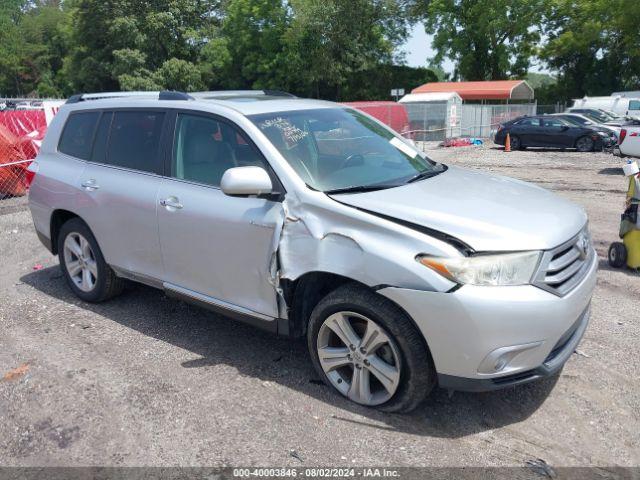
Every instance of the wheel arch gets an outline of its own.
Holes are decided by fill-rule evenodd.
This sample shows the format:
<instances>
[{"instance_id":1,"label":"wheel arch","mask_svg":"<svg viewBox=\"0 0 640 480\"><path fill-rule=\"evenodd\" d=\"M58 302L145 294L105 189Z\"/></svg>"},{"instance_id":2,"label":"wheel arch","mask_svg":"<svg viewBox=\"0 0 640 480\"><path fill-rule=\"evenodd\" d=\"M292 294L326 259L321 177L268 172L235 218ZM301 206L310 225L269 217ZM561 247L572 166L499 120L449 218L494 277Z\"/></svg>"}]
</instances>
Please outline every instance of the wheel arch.
<instances>
[{"instance_id":1,"label":"wheel arch","mask_svg":"<svg viewBox=\"0 0 640 480\"><path fill-rule=\"evenodd\" d=\"M596 142L589 133L585 133L581 135L580 135L576 138L572 147L577 149L577 145L580 140L584 138L588 138L592 143L592 147L590 151L594 151L596 147Z\"/></svg>"},{"instance_id":2,"label":"wheel arch","mask_svg":"<svg viewBox=\"0 0 640 480\"><path fill-rule=\"evenodd\" d=\"M61 227L68 221L74 218L79 218L82 220L80 216L75 213L68 210L62 209L57 209L52 212L50 220L50 228L51 250L54 255L58 253L58 237Z\"/></svg>"},{"instance_id":3,"label":"wheel arch","mask_svg":"<svg viewBox=\"0 0 640 480\"><path fill-rule=\"evenodd\" d=\"M370 288L358 281L338 274L322 271L312 271L304 274L294 280L282 279L281 284L284 299L288 309L289 329L289 335L293 337L301 337L306 334L308 321L312 311L319 302L323 298L332 291L347 283L357 283L367 288Z\"/></svg>"},{"instance_id":4,"label":"wheel arch","mask_svg":"<svg viewBox=\"0 0 640 480\"><path fill-rule=\"evenodd\" d=\"M301 337L306 335L309 318L316 305L327 295L343 285L350 283L355 284L374 293L392 304L401 311L418 332L422 331L408 312L392 299L384 295L377 292L389 285L370 286L351 278L330 272L320 271L308 272L294 280L282 279L281 284L285 301L288 308L289 330L289 335L293 337ZM432 363L433 359L427 339L421 334L422 339Z\"/></svg>"}]
</instances>

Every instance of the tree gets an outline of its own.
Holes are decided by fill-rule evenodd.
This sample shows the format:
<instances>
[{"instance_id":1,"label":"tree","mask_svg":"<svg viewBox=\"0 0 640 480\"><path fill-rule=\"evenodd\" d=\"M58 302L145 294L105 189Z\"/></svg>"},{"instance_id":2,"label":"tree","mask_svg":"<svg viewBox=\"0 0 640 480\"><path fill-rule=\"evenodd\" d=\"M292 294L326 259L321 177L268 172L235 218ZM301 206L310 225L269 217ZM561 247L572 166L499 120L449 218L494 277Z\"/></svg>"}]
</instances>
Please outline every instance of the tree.
<instances>
[{"instance_id":1,"label":"tree","mask_svg":"<svg viewBox=\"0 0 640 480\"><path fill-rule=\"evenodd\" d=\"M342 86L347 84L352 75L367 71L382 63L391 63L394 59L394 49L406 36L406 28L399 2L388 0L291 0L293 15L291 26L286 35L288 54L289 71L296 71L300 77L299 81L305 94L318 97L342 99Z\"/></svg>"},{"instance_id":2,"label":"tree","mask_svg":"<svg viewBox=\"0 0 640 480\"><path fill-rule=\"evenodd\" d=\"M72 50L65 64L65 71L76 91L93 91L116 90L120 88L154 88L158 86L158 79L166 80L173 84L178 84L175 78L169 78L176 69L189 73L190 79L187 85L194 81L192 69L179 62L193 64L197 61L203 45L207 42L204 34L209 26L216 23L219 6L217 0L173 0L165 1L111 0L107 1L87 0L76 0L72 13L73 19ZM123 62L135 60L136 70L122 71ZM194 85L203 85L199 79Z\"/></svg>"},{"instance_id":3,"label":"tree","mask_svg":"<svg viewBox=\"0 0 640 480\"><path fill-rule=\"evenodd\" d=\"M49 95L60 95L60 90L56 84L56 76L62 65L62 59L67 52L62 29L66 21L66 13L56 1L27 2L29 1L7 0L0 5L0 91L12 95L27 95L42 91Z\"/></svg>"},{"instance_id":4,"label":"tree","mask_svg":"<svg viewBox=\"0 0 640 480\"><path fill-rule=\"evenodd\" d=\"M615 90L637 89L640 84L640 35L637 28L640 23L640 10L626 0L584 0L577 2L570 0L553 0L546 16L545 31L549 41L541 48L541 57L551 69L558 71L557 95L566 100L586 95L609 95Z\"/></svg>"},{"instance_id":5,"label":"tree","mask_svg":"<svg viewBox=\"0 0 640 480\"><path fill-rule=\"evenodd\" d=\"M521 77L526 74L540 38L540 25L548 0L417 0L414 7L416 12L424 18L426 32L434 35L433 46L436 52L434 63L439 65L446 56L452 59L456 62L454 77L464 80L494 80Z\"/></svg>"},{"instance_id":6,"label":"tree","mask_svg":"<svg viewBox=\"0 0 640 480\"><path fill-rule=\"evenodd\" d=\"M204 76L215 86L230 89L272 88L284 88L279 82L285 79L286 64L284 64L283 37L289 22L289 15L283 0L228 0L224 18L219 29L214 29L208 43L203 47L202 58L210 70Z\"/></svg>"},{"instance_id":7,"label":"tree","mask_svg":"<svg viewBox=\"0 0 640 480\"><path fill-rule=\"evenodd\" d=\"M425 83L438 81L437 74L430 69L388 64L380 64L372 68L352 74L341 90L342 100L348 101L357 100L391 100L390 89L403 88L408 93L414 88Z\"/></svg>"}]
</instances>

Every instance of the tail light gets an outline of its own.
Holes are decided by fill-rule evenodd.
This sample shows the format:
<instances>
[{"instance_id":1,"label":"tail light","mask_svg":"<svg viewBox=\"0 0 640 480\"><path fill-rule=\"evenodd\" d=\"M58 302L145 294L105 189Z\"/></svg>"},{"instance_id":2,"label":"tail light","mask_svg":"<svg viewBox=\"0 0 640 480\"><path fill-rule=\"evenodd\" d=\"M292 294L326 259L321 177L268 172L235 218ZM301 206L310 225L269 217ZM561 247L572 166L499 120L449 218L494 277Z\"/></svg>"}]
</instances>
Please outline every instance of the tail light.
<instances>
[{"instance_id":1,"label":"tail light","mask_svg":"<svg viewBox=\"0 0 640 480\"><path fill-rule=\"evenodd\" d=\"M627 134L627 130L625 129L621 129L619 139L618 144L621 144L624 140Z\"/></svg>"},{"instance_id":2,"label":"tail light","mask_svg":"<svg viewBox=\"0 0 640 480\"><path fill-rule=\"evenodd\" d=\"M37 161L34 161L30 163L25 172L25 178L27 187L28 186L30 186L33 181L33 180L39 169L39 165Z\"/></svg>"}]
</instances>

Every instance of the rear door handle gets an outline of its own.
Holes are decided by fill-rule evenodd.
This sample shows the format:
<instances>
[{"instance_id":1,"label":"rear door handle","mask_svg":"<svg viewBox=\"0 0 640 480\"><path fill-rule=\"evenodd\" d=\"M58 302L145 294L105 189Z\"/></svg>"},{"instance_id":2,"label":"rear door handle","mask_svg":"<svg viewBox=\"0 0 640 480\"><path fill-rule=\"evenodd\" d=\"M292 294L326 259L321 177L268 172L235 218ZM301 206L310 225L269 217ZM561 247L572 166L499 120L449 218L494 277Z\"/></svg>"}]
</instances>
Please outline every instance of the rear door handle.
<instances>
[{"instance_id":1,"label":"rear door handle","mask_svg":"<svg viewBox=\"0 0 640 480\"><path fill-rule=\"evenodd\" d=\"M178 198L174 196L170 196L169 198L163 199L160 200L160 205L164 207L169 211L182 209L183 205L180 203Z\"/></svg>"},{"instance_id":2,"label":"rear door handle","mask_svg":"<svg viewBox=\"0 0 640 480\"><path fill-rule=\"evenodd\" d=\"M100 188L95 179L89 179L81 183L81 186L86 190L90 191L94 191Z\"/></svg>"}]
</instances>

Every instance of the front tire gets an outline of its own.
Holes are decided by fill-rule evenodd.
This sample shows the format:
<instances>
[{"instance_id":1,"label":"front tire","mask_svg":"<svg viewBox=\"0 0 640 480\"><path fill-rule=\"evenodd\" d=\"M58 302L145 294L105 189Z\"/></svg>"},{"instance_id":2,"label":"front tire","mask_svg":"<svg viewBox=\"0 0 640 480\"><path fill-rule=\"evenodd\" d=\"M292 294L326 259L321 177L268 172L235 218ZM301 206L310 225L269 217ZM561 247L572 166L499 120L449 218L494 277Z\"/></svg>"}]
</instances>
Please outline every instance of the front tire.
<instances>
[{"instance_id":1,"label":"front tire","mask_svg":"<svg viewBox=\"0 0 640 480\"><path fill-rule=\"evenodd\" d=\"M102 302L121 293L125 281L117 276L105 261L97 242L88 226L80 218L73 218L64 223L59 232L58 243L60 266L67 282L74 294L84 301L91 302Z\"/></svg>"},{"instance_id":2,"label":"front tire","mask_svg":"<svg viewBox=\"0 0 640 480\"><path fill-rule=\"evenodd\" d=\"M512 150L519 150L523 149L522 143L520 138L518 136L514 135L510 137L510 146Z\"/></svg>"},{"instance_id":3,"label":"front tire","mask_svg":"<svg viewBox=\"0 0 640 480\"><path fill-rule=\"evenodd\" d=\"M576 148L578 152L590 152L594 150L595 143L594 142L591 138L587 136L583 136L583 137L578 138L576 142Z\"/></svg>"},{"instance_id":4,"label":"front tire","mask_svg":"<svg viewBox=\"0 0 640 480\"><path fill-rule=\"evenodd\" d=\"M424 338L405 313L389 300L355 283L341 286L320 301L311 314L307 335L307 342L314 367L325 383L356 403L390 412L408 412L420 405L436 384L435 370Z\"/></svg>"}]
</instances>

